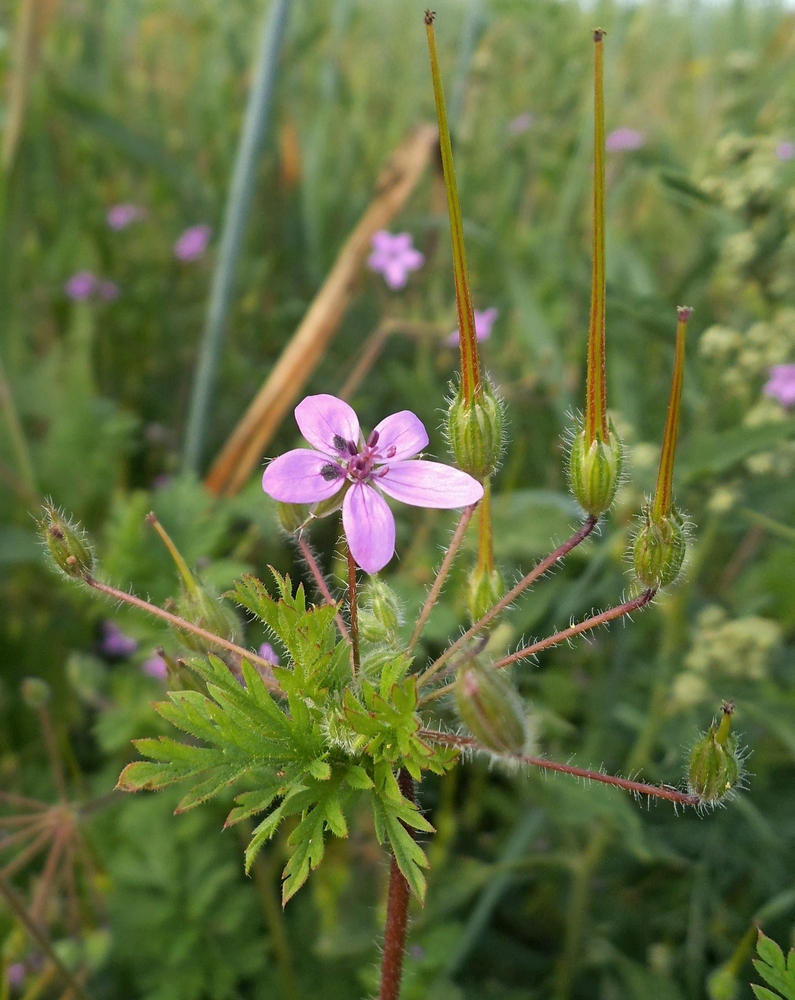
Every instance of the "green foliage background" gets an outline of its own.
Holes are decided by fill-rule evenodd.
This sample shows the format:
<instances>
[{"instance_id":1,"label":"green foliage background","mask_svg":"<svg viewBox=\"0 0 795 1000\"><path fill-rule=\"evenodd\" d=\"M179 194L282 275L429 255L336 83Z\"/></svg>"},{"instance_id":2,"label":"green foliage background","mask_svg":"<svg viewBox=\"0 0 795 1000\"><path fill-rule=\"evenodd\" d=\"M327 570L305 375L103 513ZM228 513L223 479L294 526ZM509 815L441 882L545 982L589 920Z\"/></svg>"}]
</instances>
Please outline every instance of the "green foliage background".
<instances>
[{"instance_id":1,"label":"green foliage background","mask_svg":"<svg viewBox=\"0 0 795 1000\"><path fill-rule=\"evenodd\" d=\"M737 724L751 750L749 788L725 809L701 818L558 777L500 772L479 761L422 782L419 802L438 833L423 843L430 860L427 901L412 922L404 1000L752 998L749 929L756 920L788 951L795 910L794 418L760 394L770 364L795 361L795 287L792 282L795 161L777 158L776 144L795 139L795 17L775 3L581 8L545 0L438 3L437 34L454 124L455 153L476 306L501 309L484 361L508 403L510 447L495 486L496 555L508 579L567 537L578 516L564 490L561 438L582 395L590 281L591 27L607 28L607 126L642 129L643 149L608 155L608 401L629 448L631 478L601 533L511 611L493 640L506 648L619 600L626 586L624 553L640 503L653 482L671 369L676 304L694 306L676 480L678 502L698 526L685 582L629 624L548 653L518 674L549 756L669 784L681 782L684 751L726 697L738 701ZM53 688L52 710L77 797L103 796L135 754L132 738L175 734L151 708L164 687L139 669L156 646L178 647L159 625L70 587L46 568L30 520L45 493L82 520L95 537L105 578L162 602L177 593L175 572L142 518L153 508L189 563L220 591L246 570L266 580L268 563L301 578L256 480L234 500L214 500L178 470L188 399L215 251L186 266L173 259L172 243L186 226L207 221L218 232L248 89L252 48L265 7L240 0L83 0L57 7L30 75L22 137L2 187L0 350L5 376L0 444L0 789L50 799L54 796L35 714L20 701L20 680L41 675ZM87 828L103 907L85 912L85 933L106 932L108 944L88 983L94 998L350 998L374 989L387 868L368 810L356 812L347 838L328 842L324 863L282 913L278 900L289 822L244 877L244 837L222 826L232 800L172 817L178 799L163 792L123 797L90 815ZM316 0L293 9L238 275L206 450L214 455L278 357L369 199L379 166L412 125L434 117L420 3ZM368 275L309 389L337 392L382 314L438 323L439 338L393 338L353 400L365 428L397 409L413 408L429 429L432 453L444 457L439 414L456 359L443 338L456 324L446 217L429 174L394 227L409 229L429 261L399 296ZM412 609L419 606L453 519L445 514L402 508L398 520L398 552L387 577ZM463 621L464 562L443 606L433 615L419 654L437 654ZM64 295L64 281L83 268L119 283L117 301L73 303ZM110 663L98 653L99 621L109 618L140 643L133 658ZM146 207L146 219L115 233L104 222L109 206L127 201ZM2 7L1 68L11 74L17 10ZM10 915L0 907L0 942L9 961L26 956ZM334 565L335 527L329 521L312 534L327 565ZM296 444L295 426L286 420L271 453ZM13 881L23 894L36 882L35 863ZM50 914L54 940L68 937L61 914ZM534 124L517 134L508 125L528 111ZM254 646L267 637L250 624L245 641Z\"/></svg>"}]
</instances>

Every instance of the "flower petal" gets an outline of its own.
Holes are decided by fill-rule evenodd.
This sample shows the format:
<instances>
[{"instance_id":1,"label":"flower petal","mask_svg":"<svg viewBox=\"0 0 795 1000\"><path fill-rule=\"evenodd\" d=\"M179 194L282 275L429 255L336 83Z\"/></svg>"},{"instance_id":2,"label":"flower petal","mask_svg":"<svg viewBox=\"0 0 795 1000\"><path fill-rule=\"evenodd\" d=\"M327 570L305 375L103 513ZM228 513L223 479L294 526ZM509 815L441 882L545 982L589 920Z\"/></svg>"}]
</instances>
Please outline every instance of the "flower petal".
<instances>
[{"instance_id":1,"label":"flower petal","mask_svg":"<svg viewBox=\"0 0 795 1000\"><path fill-rule=\"evenodd\" d=\"M421 460L389 462L385 467L389 470L382 476L376 475L375 484L388 495L407 504L424 507L446 509L466 506L477 502L483 496L483 487L477 480L462 471L440 463Z\"/></svg>"},{"instance_id":2,"label":"flower petal","mask_svg":"<svg viewBox=\"0 0 795 1000\"><path fill-rule=\"evenodd\" d=\"M393 557L395 545L395 524L393 515L384 499L377 494L375 490L363 483L356 483L344 496L342 512L343 526L351 553L356 563L366 572L372 574L379 572Z\"/></svg>"},{"instance_id":3,"label":"flower petal","mask_svg":"<svg viewBox=\"0 0 795 1000\"><path fill-rule=\"evenodd\" d=\"M291 503L315 503L329 498L339 491L345 482L345 473L342 468L329 461L327 456L308 449L296 449L285 453L272 461L264 471L262 482L263 490L276 500ZM332 468L339 468L339 476L335 478L329 474Z\"/></svg>"},{"instance_id":4,"label":"flower petal","mask_svg":"<svg viewBox=\"0 0 795 1000\"><path fill-rule=\"evenodd\" d=\"M388 462L408 459L419 453L428 444L429 439L424 425L412 411L404 410L384 418L374 429L379 435L376 448L380 461ZM386 457L388 452L393 446L395 450L393 455Z\"/></svg>"},{"instance_id":5,"label":"flower petal","mask_svg":"<svg viewBox=\"0 0 795 1000\"><path fill-rule=\"evenodd\" d=\"M329 394L319 394L304 398L295 409L295 419L302 434L311 445L328 455L338 455L342 451L335 442L335 437L358 444L360 430L358 418L352 408L345 402Z\"/></svg>"}]
</instances>

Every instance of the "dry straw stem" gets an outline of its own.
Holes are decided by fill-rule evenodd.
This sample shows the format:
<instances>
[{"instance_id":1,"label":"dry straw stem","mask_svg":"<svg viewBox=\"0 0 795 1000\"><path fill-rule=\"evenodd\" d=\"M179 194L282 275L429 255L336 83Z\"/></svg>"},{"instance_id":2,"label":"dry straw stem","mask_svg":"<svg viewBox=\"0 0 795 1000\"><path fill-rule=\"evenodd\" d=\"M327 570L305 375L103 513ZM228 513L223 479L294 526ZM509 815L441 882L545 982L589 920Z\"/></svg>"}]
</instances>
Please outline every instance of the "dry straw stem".
<instances>
[{"instance_id":1,"label":"dry straw stem","mask_svg":"<svg viewBox=\"0 0 795 1000\"><path fill-rule=\"evenodd\" d=\"M357 280L369 252L373 233L386 227L406 202L419 181L438 146L436 126L426 123L421 125L395 150L379 176L376 186L376 196L343 246L331 271L316 296L302 322L283 352L265 383L228 439L207 475L205 486L213 495L234 495L239 491L263 456L282 419L323 355L356 291Z\"/></svg>"}]
</instances>

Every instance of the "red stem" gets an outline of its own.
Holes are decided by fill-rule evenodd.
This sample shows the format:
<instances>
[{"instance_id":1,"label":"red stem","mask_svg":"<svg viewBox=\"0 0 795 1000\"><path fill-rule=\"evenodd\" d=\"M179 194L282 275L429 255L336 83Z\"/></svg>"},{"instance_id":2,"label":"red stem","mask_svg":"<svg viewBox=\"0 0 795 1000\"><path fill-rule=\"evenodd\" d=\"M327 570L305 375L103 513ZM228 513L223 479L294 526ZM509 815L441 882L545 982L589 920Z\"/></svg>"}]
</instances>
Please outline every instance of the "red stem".
<instances>
[{"instance_id":1,"label":"red stem","mask_svg":"<svg viewBox=\"0 0 795 1000\"><path fill-rule=\"evenodd\" d=\"M681 792L672 788L655 786L594 771L527 755L512 755L509 759L547 770L551 770L625 789L634 793L664 799L682 805L698 806L701 800L697 796ZM432 730L420 729L418 735L423 738L441 744L488 752L473 739Z\"/></svg>"},{"instance_id":2,"label":"red stem","mask_svg":"<svg viewBox=\"0 0 795 1000\"><path fill-rule=\"evenodd\" d=\"M381 982L378 1000L399 1000L406 940L410 891L409 886L394 857L391 861L386 920L381 973ZM398 777L398 784L403 795L411 802L415 801L414 781L406 770L400 770Z\"/></svg>"}]
</instances>

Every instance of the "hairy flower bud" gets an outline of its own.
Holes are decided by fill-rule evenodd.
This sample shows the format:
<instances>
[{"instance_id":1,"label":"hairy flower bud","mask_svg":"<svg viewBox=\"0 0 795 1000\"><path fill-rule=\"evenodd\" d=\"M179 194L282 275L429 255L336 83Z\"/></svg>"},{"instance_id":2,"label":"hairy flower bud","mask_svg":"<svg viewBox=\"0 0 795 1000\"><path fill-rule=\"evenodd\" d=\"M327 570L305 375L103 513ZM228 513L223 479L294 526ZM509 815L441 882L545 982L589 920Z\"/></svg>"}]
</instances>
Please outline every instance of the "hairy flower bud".
<instances>
[{"instance_id":1,"label":"hairy flower bud","mask_svg":"<svg viewBox=\"0 0 795 1000\"><path fill-rule=\"evenodd\" d=\"M505 592L504 580L498 569L488 570L479 566L475 566L469 575L467 586L468 609L472 623L477 622L501 599Z\"/></svg>"},{"instance_id":2,"label":"hairy flower bud","mask_svg":"<svg viewBox=\"0 0 795 1000\"><path fill-rule=\"evenodd\" d=\"M399 628L403 620L402 608L398 597L391 588L377 577L371 577L366 585L362 587L360 593L361 605L359 611L359 629L361 638L367 642L378 643L393 643L397 640Z\"/></svg>"},{"instance_id":3,"label":"hairy flower bud","mask_svg":"<svg viewBox=\"0 0 795 1000\"><path fill-rule=\"evenodd\" d=\"M498 754L514 755L523 753L528 743L529 732L525 708L518 692L505 672L471 659L459 668L455 690L458 714L474 738L486 748Z\"/></svg>"},{"instance_id":4,"label":"hairy flower bud","mask_svg":"<svg viewBox=\"0 0 795 1000\"><path fill-rule=\"evenodd\" d=\"M31 676L23 679L20 690L23 701L29 708L37 710L42 708L50 701L51 695L51 691L50 687L43 679Z\"/></svg>"},{"instance_id":5,"label":"hairy flower bud","mask_svg":"<svg viewBox=\"0 0 795 1000\"><path fill-rule=\"evenodd\" d=\"M197 583L193 589L184 588L177 605L177 612L181 617L219 637L232 641L240 635L240 623L233 610L208 588ZM179 634L185 645L199 652L217 652L217 647L191 632L184 631Z\"/></svg>"},{"instance_id":6,"label":"hairy flower bud","mask_svg":"<svg viewBox=\"0 0 795 1000\"><path fill-rule=\"evenodd\" d=\"M620 481L623 465L623 445L611 422L609 424L608 438L603 442L598 436L590 443L587 438L585 429L580 430L574 437L568 459L568 475L570 488L575 498L587 514L597 517L609 509L613 502Z\"/></svg>"},{"instance_id":7,"label":"hairy flower bud","mask_svg":"<svg viewBox=\"0 0 795 1000\"><path fill-rule=\"evenodd\" d=\"M91 574L94 563L94 555L86 534L80 526L67 520L50 502L43 504L44 516L38 523L41 536L56 564L69 578L85 578Z\"/></svg>"},{"instance_id":8,"label":"hairy flower bud","mask_svg":"<svg viewBox=\"0 0 795 1000\"><path fill-rule=\"evenodd\" d=\"M721 707L722 717L719 723L713 721L708 732L696 742L690 752L688 774L688 784L690 792L698 797L703 805L717 805L730 794L737 784L741 775L741 757L736 737L731 734L731 719L734 709L734 702L724 702Z\"/></svg>"},{"instance_id":9,"label":"hairy flower bud","mask_svg":"<svg viewBox=\"0 0 795 1000\"><path fill-rule=\"evenodd\" d=\"M685 557L687 544L683 519L677 509L672 506L667 514L655 520L651 507L644 507L642 514L642 523L634 539L632 546L632 559L635 576L644 587L655 590L673 583L678 577Z\"/></svg>"},{"instance_id":10,"label":"hairy flower bud","mask_svg":"<svg viewBox=\"0 0 795 1000\"><path fill-rule=\"evenodd\" d=\"M481 391L469 404L465 401L461 385L458 386L449 407L447 417L447 434L449 445L458 467L476 479L481 481L490 475L498 468L503 448L503 412L501 403L488 382L484 380Z\"/></svg>"}]
</instances>

